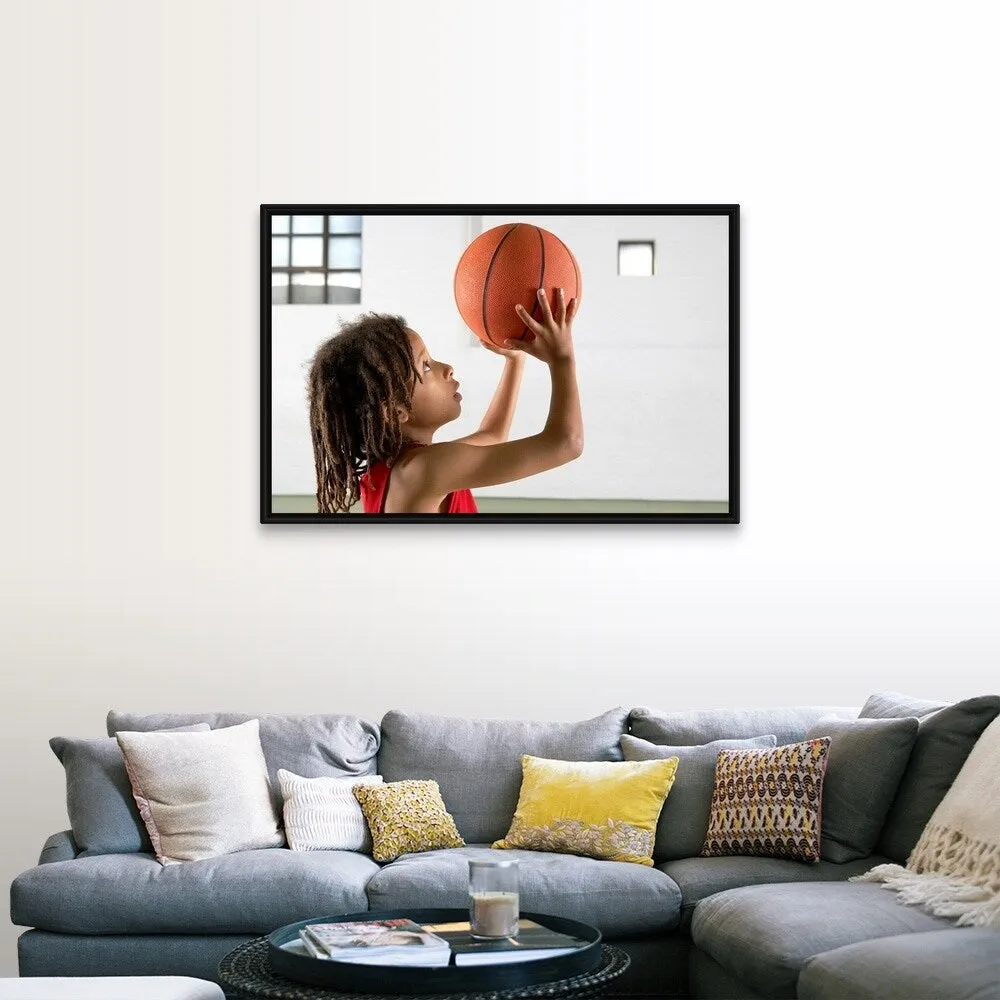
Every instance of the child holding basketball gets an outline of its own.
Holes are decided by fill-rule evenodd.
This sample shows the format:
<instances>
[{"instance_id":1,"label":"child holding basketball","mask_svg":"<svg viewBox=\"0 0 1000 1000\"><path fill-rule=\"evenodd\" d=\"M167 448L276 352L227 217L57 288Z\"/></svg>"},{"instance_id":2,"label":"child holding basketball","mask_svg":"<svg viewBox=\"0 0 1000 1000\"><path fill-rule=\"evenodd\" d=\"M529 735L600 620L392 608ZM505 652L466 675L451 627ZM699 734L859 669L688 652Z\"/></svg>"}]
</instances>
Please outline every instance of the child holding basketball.
<instances>
[{"instance_id":1,"label":"child holding basketball","mask_svg":"<svg viewBox=\"0 0 1000 1000\"><path fill-rule=\"evenodd\" d=\"M542 321L535 321L520 304L514 308L528 329L524 340L505 340L505 349L490 348L507 358L500 384L478 431L457 440L433 443L434 433L461 413L461 398L451 365L431 359L421 337L399 316L370 313L345 326L316 351L307 380L319 513L345 513L360 497L365 513L477 513L471 489L513 481L568 463L583 453L583 430L571 329L577 300L566 303L559 287L554 315L543 289L538 290ZM548 365L551 379L551 398L547 421L540 433L508 442L507 437L519 389L525 353Z\"/></svg>"}]
</instances>

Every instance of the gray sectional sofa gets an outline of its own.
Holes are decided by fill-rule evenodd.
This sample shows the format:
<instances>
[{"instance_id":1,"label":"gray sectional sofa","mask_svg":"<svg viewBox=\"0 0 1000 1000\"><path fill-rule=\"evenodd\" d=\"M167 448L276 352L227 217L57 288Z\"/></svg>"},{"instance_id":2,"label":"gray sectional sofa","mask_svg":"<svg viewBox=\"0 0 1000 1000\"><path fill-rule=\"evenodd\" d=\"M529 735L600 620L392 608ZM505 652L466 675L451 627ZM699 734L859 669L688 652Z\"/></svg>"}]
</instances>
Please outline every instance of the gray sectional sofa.
<instances>
[{"instance_id":1,"label":"gray sectional sofa","mask_svg":"<svg viewBox=\"0 0 1000 1000\"><path fill-rule=\"evenodd\" d=\"M381 774L385 781L433 777L468 847L409 854L383 865L364 854L342 851L255 850L163 867L156 861L132 800L114 739L51 741L66 770L70 829L49 837L36 866L20 874L11 885L11 919L27 929L17 943L21 975L186 975L214 979L219 958L238 944L307 916L410 906L465 906L468 857L495 854L489 844L506 833L518 801L522 754L570 760L621 760L624 733L639 743L694 748L719 740L751 740L772 736L779 746L811 737L838 720L859 718L858 708L805 707L668 713L648 708L618 708L579 723L463 719L390 710L378 725L350 715L159 714L108 713L107 733L201 725L217 728L259 718L263 752L277 797L277 768L305 776ZM905 753L877 768L877 781L849 741L831 744L827 773L830 795L852 796L859 825L878 812L871 796L890 794L869 837L875 847L860 857L829 839L829 859L812 864L766 857L677 857L670 845L698 843L705 794L689 787L662 812L653 867L527 850L510 851L520 860L522 908L587 920L631 954L633 964L613 989L616 994L707 997L796 997L807 1000L860 997L1000 998L1000 931L963 928L897 901L896 894L876 884L846 881L885 860L902 863L982 731L1000 711L1000 697L986 696L948 705L886 693L869 697L859 717L913 719ZM698 752L691 749L688 775L694 780ZM685 770L681 763L671 796L677 796ZM840 785L829 781L837 754Z\"/></svg>"}]
</instances>

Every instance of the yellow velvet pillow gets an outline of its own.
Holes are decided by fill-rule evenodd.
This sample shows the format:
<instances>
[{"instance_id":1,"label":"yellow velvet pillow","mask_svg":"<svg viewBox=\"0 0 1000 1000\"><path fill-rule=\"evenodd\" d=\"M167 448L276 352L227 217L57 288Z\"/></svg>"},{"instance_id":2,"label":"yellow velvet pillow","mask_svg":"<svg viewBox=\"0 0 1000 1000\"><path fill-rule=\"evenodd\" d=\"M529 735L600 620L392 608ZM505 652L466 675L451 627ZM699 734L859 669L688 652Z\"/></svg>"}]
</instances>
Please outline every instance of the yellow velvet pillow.
<instances>
[{"instance_id":1,"label":"yellow velvet pillow","mask_svg":"<svg viewBox=\"0 0 1000 1000\"><path fill-rule=\"evenodd\" d=\"M380 862L391 861L402 854L465 846L465 842L459 834L453 818L446 808L435 780L402 780L383 784L355 785L352 790L362 809L371 834L373 846L372 858Z\"/></svg>"},{"instance_id":2,"label":"yellow velvet pillow","mask_svg":"<svg viewBox=\"0 0 1000 1000\"><path fill-rule=\"evenodd\" d=\"M504 838L493 843L493 849L517 848L569 853L601 859L633 862L651 866L658 817L674 780L679 758L629 762L580 762L545 759L527 755L522 756L522 782L518 804L509 831Z\"/></svg>"}]
</instances>

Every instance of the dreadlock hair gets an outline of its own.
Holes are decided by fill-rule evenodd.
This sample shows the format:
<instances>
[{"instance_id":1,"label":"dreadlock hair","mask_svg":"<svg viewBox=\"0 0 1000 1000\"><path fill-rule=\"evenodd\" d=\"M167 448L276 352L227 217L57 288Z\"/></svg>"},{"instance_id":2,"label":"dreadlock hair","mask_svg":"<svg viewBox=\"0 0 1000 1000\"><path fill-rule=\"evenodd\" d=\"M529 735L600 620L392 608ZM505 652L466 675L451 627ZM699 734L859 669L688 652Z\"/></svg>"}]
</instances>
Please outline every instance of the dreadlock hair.
<instances>
[{"instance_id":1,"label":"dreadlock hair","mask_svg":"<svg viewBox=\"0 0 1000 1000\"><path fill-rule=\"evenodd\" d=\"M406 331L407 324L402 316L370 312L340 324L340 331L320 346L313 358L308 377L309 414L316 473L318 512L323 513L344 513L360 499L360 477L373 462L394 460L404 445L396 406L410 410L415 379L419 378Z\"/></svg>"}]
</instances>

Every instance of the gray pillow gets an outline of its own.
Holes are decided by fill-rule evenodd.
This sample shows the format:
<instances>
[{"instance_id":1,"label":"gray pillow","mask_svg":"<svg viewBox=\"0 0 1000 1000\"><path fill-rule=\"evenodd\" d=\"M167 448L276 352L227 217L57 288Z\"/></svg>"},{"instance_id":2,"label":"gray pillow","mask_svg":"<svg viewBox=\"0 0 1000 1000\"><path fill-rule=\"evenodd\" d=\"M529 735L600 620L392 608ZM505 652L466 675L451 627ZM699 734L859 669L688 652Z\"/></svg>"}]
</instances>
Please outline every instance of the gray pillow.
<instances>
[{"instance_id":1,"label":"gray pillow","mask_svg":"<svg viewBox=\"0 0 1000 1000\"><path fill-rule=\"evenodd\" d=\"M894 692L881 692L870 695L860 713L860 717L885 719L890 718L911 717L920 718L948 706L948 702L920 699Z\"/></svg>"},{"instance_id":2,"label":"gray pillow","mask_svg":"<svg viewBox=\"0 0 1000 1000\"><path fill-rule=\"evenodd\" d=\"M108 735L113 736L119 731L147 732L185 724L206 723L213 729L228 728L259 718L260 741L268 771L272 797L279 816L284 811L277 771L282 768L305 778L328 776L347 777L375 774L379 737L378 726L356 716L343 714L288 715L229 712L217 713L163 713L148 715L110 711L107 718Z\"/></svg>"},{"instance_id":3,"label":"gray pillow","mask_svg":"<svg viewBox=\"0 0 1000 1000\"><path fill-rule=\"evenodd\" d=\"M806 739L831 737L822 791L821 820L821 857L828 862L843 863L871 856L918 733L917 718L878 719L864 718L847 720L830 717L818 721L807 733Z\"/></svg>"},{"instance_id":4,"label":"gray pillow","mask_svg":"<svg viewBox=\"0 0 1000 1000\"><path fill-rule=\"evenodd\" d=\"M717 757L722 749L767 749L776 747L775 735L767 735L744 739L719 740L698 746L670 746L658 745L625 733L620 743L625 761L642 761L678 757L675 779L659 816L653 855L655 863L699 856L705 841L709 823Z\"/></svg>"},{"instance_id":5,"label":"gray pillow","mask_svg":"<svg viewBox=\"0 0 1000 1000\"><path fill-rule=\"evenodd\" d=\"M81 739L55 737L49 740L49 745L65 769L67 812L74 840L82 856L122 853L152 852L153 848L135 802L121 751L115 738ZM211 728L205 723L180 727L174 727L175 731L207 731Z\"/></svg>"},{"instance_id":6,"label":"gray pillow","mask_svg":"<svg viewBox=\"0 0 1000 1000\"><path fill-rule=\"evenodd\" d=\"M993 695L970 698L926 714L921 718L915 743L876 847L877 852L901 864L905 864L930 817L948 790L984 729L1000 714L1000 697ZM871 697L861 711L861 717L871 717L876 713L883 718L895 710L899 716L913 715L915 699L892 692L884 692Z\"/></svg>"},{"instance_id":7,"label":"gray pillow","mask_svg":"<svg viewBox=\"0 0 1000 1000\"><path fill-rule=\"evenodd\" d=\"M385 782L413 779L437 781L444 802L465 842L471 844L491 843L507 835L517 805L522 779L522 754L569 761L622 761L619 743L629 710L619 707L590 720L568 723L537 721L470 719L389 710L381 721L382 742L378 757L378 768Z\"/></svg>"},{"instance_id":8,"label":"gray pillow","mask_svg":"<svg viewBox=\"0 0 1000 1000\"><path fill-rule=\"evenodd\" d=\"M822 717L830 715L849 718L857 717L857 708L810 706L787 707L736 709L712 709L669 713L646 707L633 708L629 716L628 732L632 735L658 745L685 746L701 745L724 739L743 739L774 733L778 746L802 741L809 726Z\"/></svg>"}]
</instances>

